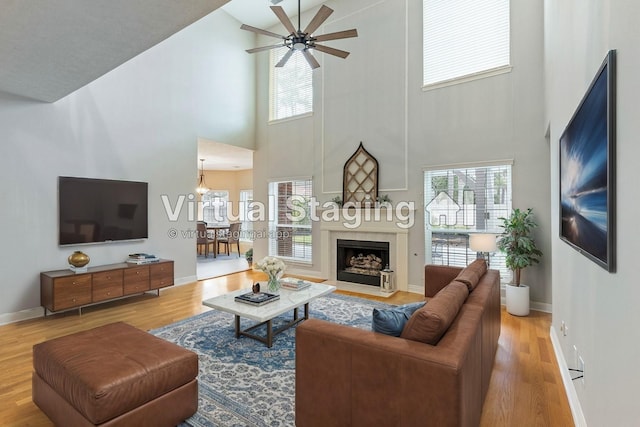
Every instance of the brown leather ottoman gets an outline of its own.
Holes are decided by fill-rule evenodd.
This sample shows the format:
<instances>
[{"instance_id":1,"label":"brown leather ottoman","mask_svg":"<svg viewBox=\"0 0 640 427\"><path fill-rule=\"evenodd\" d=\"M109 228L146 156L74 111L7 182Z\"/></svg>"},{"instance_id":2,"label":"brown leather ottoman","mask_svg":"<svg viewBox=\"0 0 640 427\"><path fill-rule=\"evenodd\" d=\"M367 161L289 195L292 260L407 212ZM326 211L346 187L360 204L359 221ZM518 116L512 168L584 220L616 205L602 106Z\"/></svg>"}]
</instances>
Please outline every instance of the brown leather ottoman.
<instances>
[{"instance_id":1,"label":"brown leather ottoman","mask_svg":"<svg viewBox=\"0 0 640 427\"><path fill-rule=\"evenodd\" d=\"M197 385L198 359L195 353L156 337L125 323L118 322L44 342L33 346L32 399L57 426L174 426L195 413L198 405L198 390Z\"/></svg>"}]
</instances>

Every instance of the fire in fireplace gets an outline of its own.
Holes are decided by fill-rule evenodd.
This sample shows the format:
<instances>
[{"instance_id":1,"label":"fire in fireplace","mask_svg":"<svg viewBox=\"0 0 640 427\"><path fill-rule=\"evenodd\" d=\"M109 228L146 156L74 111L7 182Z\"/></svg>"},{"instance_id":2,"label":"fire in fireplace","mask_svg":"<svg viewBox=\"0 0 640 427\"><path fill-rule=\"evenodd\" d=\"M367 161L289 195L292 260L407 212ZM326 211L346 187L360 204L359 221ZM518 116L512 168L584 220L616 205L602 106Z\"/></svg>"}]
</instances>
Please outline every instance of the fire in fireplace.
<instances>
[{"instance_id":1,"label":"fire in fireplace","mask_svg":"<svg viewBox=\"0 0 640 427\"><path fill-rule=\"evenodd\" d=\"M337 280L377 286L380 286L380 271L386 267L389 263L389 242L349 240L337 239Z\"/></svg>"}]
</instances>

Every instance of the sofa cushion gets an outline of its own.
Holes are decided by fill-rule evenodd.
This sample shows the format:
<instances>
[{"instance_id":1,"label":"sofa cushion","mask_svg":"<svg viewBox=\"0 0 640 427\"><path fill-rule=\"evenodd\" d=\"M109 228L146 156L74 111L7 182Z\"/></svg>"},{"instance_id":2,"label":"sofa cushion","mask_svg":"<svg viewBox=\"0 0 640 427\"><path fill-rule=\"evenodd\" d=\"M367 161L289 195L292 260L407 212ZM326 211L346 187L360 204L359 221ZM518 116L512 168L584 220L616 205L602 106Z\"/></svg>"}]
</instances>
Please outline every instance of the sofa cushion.
<instances>
[{"instance_id":1,"label":"sofa cushion","mask_svg":"<svg viewBox=\"0 0 640 427\"><path fill-rule=\"evenodd\" d=\"M459 273L455 280L464 283L468 288L469 292L473 291L482 276L486 273L487 269L486 261L483 259L476 259Z\"/></svg>"},{"instance_id":2,"label":"sofa cushion","mask_svg":"<svg viewBox=\"0 0 640 427\"><path fill-rule=\"evenodd\" d=\"M467 286L461 282L453 281L439 292L423 307L415 312L410 318L406 324L400 336L406 339L423 342L428 344L435 345L445 333L455 318L460 308L463 304L469 293Z\"/></svg>"},{"instance_id":3,"label":"sofa cushion","mask_svg":"<svg viewBox=\"0 0 640 427\"><path fill-rule=\"evenodd\" d=\"M405 325L414 312L424 306L426 302L411 303L388 309L373 309L372 324L372 330L379 333L399 337Z\"/></svg>"}]
</instances>

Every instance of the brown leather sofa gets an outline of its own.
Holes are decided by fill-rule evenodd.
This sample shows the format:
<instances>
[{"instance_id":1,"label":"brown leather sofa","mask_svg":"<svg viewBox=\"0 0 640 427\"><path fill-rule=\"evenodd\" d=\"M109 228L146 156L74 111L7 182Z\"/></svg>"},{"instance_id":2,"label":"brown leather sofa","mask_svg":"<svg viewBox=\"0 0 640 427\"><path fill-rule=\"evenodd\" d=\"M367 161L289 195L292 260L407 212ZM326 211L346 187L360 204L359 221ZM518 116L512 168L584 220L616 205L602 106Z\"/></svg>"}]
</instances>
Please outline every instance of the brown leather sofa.
<instances>
[{"instance_id":1,"label":"brown leather sofa","mask_svg":"<svg viewBox=\"0 0 640 427\"><path fill-rule=\"evenodd\" d=\"M320 426L479 426L483 404L488 388L500 330L500 282L498 270L485 270L462 304L445 333L435 345L399 337L394 337L312 318L298 326L296 334L296 423L297 427ZM425 269L425 296L432 297L424 308L437 306L436 300L449 289L450 283L460 291L460 282L453 280L465 273L461 268L427 265Z\"/></svg>"}]
</instances>

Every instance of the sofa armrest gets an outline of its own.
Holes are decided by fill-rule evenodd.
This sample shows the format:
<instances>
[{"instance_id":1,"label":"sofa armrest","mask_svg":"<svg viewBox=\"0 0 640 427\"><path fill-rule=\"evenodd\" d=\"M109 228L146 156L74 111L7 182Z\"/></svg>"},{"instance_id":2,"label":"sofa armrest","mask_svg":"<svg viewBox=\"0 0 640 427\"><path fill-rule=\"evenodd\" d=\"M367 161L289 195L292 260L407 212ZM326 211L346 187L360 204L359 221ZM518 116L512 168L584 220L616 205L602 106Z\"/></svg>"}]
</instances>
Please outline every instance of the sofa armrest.
<instances>
[{"instance_id":1,"label":"sofa armrest","mask_svg":"<svg viewBox=\"0 0 640 427\"><path fill-rule=\"evenodd\" d=\"M300 427L338 425L378 425L411 426L428 424L442 426L476 425L479 421L481 385L480 368L481 334L480 328L481 310L477 307L463 307L458 316L439 344L435 346L315 319L309 319L296 328L296 425Z\"/></svg>"},{"instance_id":2,"label":"sofa armrest","mask_svg":"<svg viewBox=\"0 0 640 427\"><path fill-rule=\"evenodd\" d=\"M462 267L457 267L438 265L433 265L429 264L425 266L425 297L432 297L453 280L454 280L463 269Z\"/></svg>"}]
</instances>

